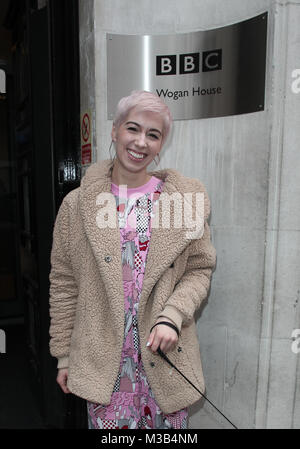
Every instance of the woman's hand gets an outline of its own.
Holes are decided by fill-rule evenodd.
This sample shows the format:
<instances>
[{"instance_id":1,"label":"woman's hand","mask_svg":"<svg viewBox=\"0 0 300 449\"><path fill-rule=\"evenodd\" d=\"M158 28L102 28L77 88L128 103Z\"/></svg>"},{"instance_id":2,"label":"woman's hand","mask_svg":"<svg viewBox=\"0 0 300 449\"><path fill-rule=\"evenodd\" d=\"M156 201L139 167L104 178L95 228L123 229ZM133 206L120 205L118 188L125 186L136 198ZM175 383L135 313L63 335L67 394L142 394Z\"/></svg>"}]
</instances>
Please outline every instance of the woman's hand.
<instances>
[{"instance_id":1,"label":"woman's hand","mask_svg":"<svg viewBox=\"0 0 300 449\"><path fill-rule=\"evenodd\" d=\"M165 353L169 351L174 349L178 341L178 337L176 331L167 325L162 324L154 327L150 335L148 340L147 345L152 352L155 353L159 347ZM172 321L167 318L163 317L157 320L157 322L167 321L174 324Z\"/></svg>"},{"instance_id":2,"label":"woman's hand","mask_svg":"<svg viewBox=\"0 0 300 449\"><path fill-rule=\"evenodd\" d=\"M58 370L58 373L56 381L60 386L64 393L70 393L70 391L67 386L68 374L68 368L63 368Z\"/></svg>"}]
</instances>

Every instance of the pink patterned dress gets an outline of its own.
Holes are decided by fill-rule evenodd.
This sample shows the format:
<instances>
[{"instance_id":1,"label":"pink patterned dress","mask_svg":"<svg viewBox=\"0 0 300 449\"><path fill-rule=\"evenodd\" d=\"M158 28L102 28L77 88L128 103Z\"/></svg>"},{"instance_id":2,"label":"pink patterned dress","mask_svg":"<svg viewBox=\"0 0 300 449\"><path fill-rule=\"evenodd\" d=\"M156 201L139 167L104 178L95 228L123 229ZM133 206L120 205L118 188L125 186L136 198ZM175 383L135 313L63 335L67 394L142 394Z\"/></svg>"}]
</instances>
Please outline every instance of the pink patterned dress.
<instances>
[{"instance_id":1,"label":"pink patterned dress","mask_svg":"<svg viewBox=\"0 0 300 449\"><path fill-rule=\"evenodd\" d=\"M187 429L187 407L171 414L164 414L157 404L146 376L141 358L141 353L137 319L139 302L142 288L147 256L151 234L151 220L154 214L156 204L163 187L163 181L153 176L144 186L125 190L112 183L111 191L115 196L119 222L122 256L125 317L124 330L124 341L119 371L113 391L110 404L107 406L87 401L88 417L88 424L90 429Z\"/></svg>"}]
</instances>

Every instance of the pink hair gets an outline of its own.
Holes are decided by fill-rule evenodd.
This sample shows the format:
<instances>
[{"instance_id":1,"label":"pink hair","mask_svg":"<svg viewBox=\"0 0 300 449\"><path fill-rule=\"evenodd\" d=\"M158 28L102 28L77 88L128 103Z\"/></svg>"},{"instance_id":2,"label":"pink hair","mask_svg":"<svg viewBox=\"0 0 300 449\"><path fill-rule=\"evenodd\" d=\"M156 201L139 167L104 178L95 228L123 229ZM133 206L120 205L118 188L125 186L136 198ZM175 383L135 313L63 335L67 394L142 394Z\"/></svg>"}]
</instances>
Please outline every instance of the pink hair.
<instances>
[{"instance_id":1,"label":"pink hair","mask_svg":"<svg viewBox=\"0 0 300 449\"><path fill-rule=\"evenodd\" d=\"M117 129L126 119L131 110L136 107L139 111L147 111L156 112L162 116L164 125L163 128L163 143L166 140L171 128L172 124L172 117L169 109L167 105L157 95L147 91L133 91L130 95L121 99L118 104L113 122L114 125Z\"/></svg>"}]
</instances>

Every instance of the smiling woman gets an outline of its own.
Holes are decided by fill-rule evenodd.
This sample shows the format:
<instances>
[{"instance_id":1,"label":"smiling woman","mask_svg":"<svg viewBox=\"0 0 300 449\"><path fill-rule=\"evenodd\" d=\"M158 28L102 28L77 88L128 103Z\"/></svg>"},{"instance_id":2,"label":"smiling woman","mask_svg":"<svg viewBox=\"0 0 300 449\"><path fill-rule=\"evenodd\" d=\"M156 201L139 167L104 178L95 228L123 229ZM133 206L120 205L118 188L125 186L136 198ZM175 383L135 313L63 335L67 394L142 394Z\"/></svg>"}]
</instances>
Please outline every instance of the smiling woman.
<instances>
[{"instance_id":1,"label":"smiling woman","mask_svg":"<svg viewBox=\"0 0 300 449\"><path fill-rule=\"evenodd\" d=\"M123 123L117 128L113 125L112 134L112 140L115 144L116 155L117 157L112 172L112 182L118 185L125 184L130 188L134 188L144 185L150 178L146 171L147 167L160 152L162 147L163 125L163 119L157 112L145 111L140 111L136 106L130 112L125 123Z\"/></svg>"},{"instance_id":2,"label":"smiling woman","mask_svg":"<svg viewBox=\"0 0 300 449\"><path fill-rule=\"evenodd\" d=\"M116 159L112 171L112 180L116 185L125 184L130 188L138 187L146 183L150 179L146 170L148 165L158 156L169 133L172 121L170 113L165 103L152 93L143 91L141 92L136 91L131 94L131 96L121 99L118 105L111 135L116 151Z\"/></svg>"},{"instance_id":3,"label":"smiling woman","mask_svg":"<svg viewBox=\"0 0 300 449\"><path fill-rule=\"evenodd\" d=\"M168 108L157 95L142 90L120 100L111 133L116 153L114 161L101 161L88 168L80 186L65 197L55 224L52 254L52 269L50 277L51 353L58 358L58 372L57 381L65 393L71 392L87 400L89 428L104 429L118 428L147 429L187 428L188 413L186 408L198 399L187 383L183 383L164 361L155 357L159 348L195 383L201 392L205 389L193 314L207 294L212 270L215 264L215 251L211 243L207 220L210 210L209 201L204 187L198 180L185 177L171 169L147 173L147 167L161 151L170 129L172 119ZM205 220L204 231L192 240L186 236L187 227L167 229L153 225L162 192L169 196L175 192L179 195L203 193L204 197ZM97 220L101 198L106 198L105 204L109 203L109 212L114 213L113 226L100 226ZM174 206L170 218L174 224Z\"/></svg>"}]
</instances>

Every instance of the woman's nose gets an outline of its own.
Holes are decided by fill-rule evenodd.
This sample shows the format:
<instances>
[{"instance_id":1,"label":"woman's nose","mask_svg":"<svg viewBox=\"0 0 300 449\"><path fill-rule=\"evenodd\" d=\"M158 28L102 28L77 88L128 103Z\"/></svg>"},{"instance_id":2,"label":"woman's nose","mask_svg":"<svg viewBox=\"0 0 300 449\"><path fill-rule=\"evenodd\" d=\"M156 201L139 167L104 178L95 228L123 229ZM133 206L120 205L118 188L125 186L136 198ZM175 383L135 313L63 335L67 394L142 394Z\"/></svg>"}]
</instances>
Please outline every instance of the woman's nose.
<instances>
[{"instance_id":1,"label":"woman's nose","mask_svg":"<svg viewBox=\"0 0 300 449\"><path fill-rule=\"evenodd\" d=\"M144 147L148 144L146 142L146 138L145 134L141 133L137 136L136 143L139 147Z\"/></svg>"}]
</instances>

